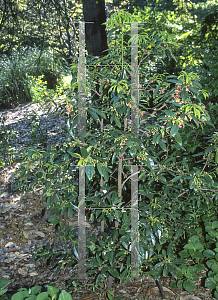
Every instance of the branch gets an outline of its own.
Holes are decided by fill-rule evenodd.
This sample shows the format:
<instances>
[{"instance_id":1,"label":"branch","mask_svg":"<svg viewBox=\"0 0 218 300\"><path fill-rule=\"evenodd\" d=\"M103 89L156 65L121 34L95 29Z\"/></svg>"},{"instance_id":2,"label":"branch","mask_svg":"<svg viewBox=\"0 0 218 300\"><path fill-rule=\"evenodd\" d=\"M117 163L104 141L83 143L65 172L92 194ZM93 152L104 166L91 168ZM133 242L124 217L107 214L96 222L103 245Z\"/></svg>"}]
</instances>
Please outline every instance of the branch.
<instances>
[{"instance_id":1,"label":"branch","mask_svg":"<svg viewBox=\"0 0 218 300\"><path fill-rule=\"evenodd\" d=\"M201 172L203 172L207 164L209 158L209 154L208 157L204 166Z\"/></svg>"},{"instance_id":2,"label":"branch","mask_svg":"<svg viewBox=\"0 0 218 300\"><path fill-rule=\"evenodd\" d=\"M161 110L163 108L168 104L164 103L161 107L155 110L147 119L140 121L140 124L143 123L147 122L148 120L149 119L154 115L158 112L157 111Z\"/></svg>"},{"instance_id":3,"label":"branch","mask_svg":"<svg viewBox=\"0 0 218 300\"><path fill-rule=\"evenodd\" d=\"M138 172L131 174L123 183L121 187L122 188L126 181L132 177L132 176L137 174L141 172L139 170Z\"/></svg>"}]
</instances>

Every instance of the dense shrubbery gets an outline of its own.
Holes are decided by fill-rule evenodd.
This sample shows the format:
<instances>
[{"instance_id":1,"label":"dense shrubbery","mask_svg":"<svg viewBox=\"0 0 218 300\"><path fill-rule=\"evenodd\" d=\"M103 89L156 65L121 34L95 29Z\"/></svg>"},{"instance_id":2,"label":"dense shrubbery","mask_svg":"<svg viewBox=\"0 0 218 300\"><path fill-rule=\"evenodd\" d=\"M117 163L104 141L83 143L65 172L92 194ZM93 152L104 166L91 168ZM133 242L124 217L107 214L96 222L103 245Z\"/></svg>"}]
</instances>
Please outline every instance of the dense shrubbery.
<instances>
[{"instance_id":1,"label":"dense shrubbery","mask_svg":"<svg viewBox=\"0 0 218 300\"><path fill-rule=\"evenodd\" d=\"M66 73L66 66L58 56L48 49L44 50L39 63L38 62L40 55L39 49L35 47L29 47L21 49L16 49L13 54L8 56L4 54L0 56L1 65L2 67L0 71L0 104L2 108L6 107L10 108L19 104L39 100L45 95L45 89L56 89L57 85L61 82L64 70Z\"/></svg>"},{"instance_id":2,"label":"dense shrubbery","mask_svg":"<svg viewBox=\"0 0 218 300\"><path fill-rule=\"evenodd\" d=\"M217 168L218 158L217 106L204 89L204 73L200 71L203 66L192 62L197 60L195 52L190 50L186 60L182 64L183 56L179 56L181 44L189 45L188 35L181 35L177 29L170 35L163 28L159 30L158 26L165 23L159 22L156 33L148 32L150 27L149 12L138 12L137 16L121 13L113 15L108 23L119 31L118 22L125 22L148 20L144 27L139 28L139 60L142 64L139 69L139 89L140 97L139 116L141 124L138 137L131 136L131 123L127 122L127 128L123 122L126 117L129 122L131 104L130 93L130 66L116 67L110 69L97 67L87 71L87 88L95 89L94 81L99 83L101 96L99 100L87 104L87 135L83 138L78 138L75 127L78 120L78 105L73 93L78 84L73 81L70 89L63 90L64 97L62 110L57 110L57 119L61 116L65 118L68 141L63 145L48 147L46 153L35 147L25 149L19 154L23 162L17 172L12 177L16 177L16 185L24 191L39 185L43 187L42 195L49 206L53 206L57 212L66 213L71 217L77 211L78 199L78 176L73 165L86 164L86 199L87 207L100 207L94 212L88 211L87 216L109 224L115 220L119 222L119 230L101 233L102 239L95 241L91 238L87 241L87 256L89 260L86 273L92 274L95 285L104 285L105 279L111 276L123 282L130 274L131 267L130 260L131 249L129 244L131 236L130 228L131 222L130 214L121 208L125 206L129 207L131 185L128 180L123 186L122 197L118 197L117 187L118 169L118 158L122 159L123 165L130 159L132 165L138 165L140 169L139 182L139 257L140 273L151 273L156 279L161 275L172 278L171 287L185 288L189 293L195 289L195 282L201 277L206 276L205 286L214 291L214 296L218 298L217 280L218 250L218 224L217 211L218 193ZM124 47L122 47L122 29L116 38L111 38L111 50L108 56L95 61L96 65L108 62L121 64L123 55L124 62L130 64L128 45L130 38L129 27L123 30L124 38ZM54 214L50 221L55 225L59 224L67 250L62 256L62 263L77 269L78 263L78 244L75 231L61 227L60 218ZM33 258L58 260L58 255L48 244L46 249L36 248ZM130 174L130 168L123 166L123 179L127 179ZM181 36L179 44L174 43L176 34ZM117 210L103 210L103 207L117 207ZM77 65L73 65L71 72L77 74ZM172 67L172 57L175 62L176 72ZM104 119L102 132L99 122ZM68 285L76 286L76 279ZM51 102L49 96L46 100L47 106ZM104 181L104 186L100 186L101 177ZM52 201L54 194L59 201ZM171 21L182 22L172 17ZM200 78L194 71L199 71Z\"/></svg>"}]
</instances>

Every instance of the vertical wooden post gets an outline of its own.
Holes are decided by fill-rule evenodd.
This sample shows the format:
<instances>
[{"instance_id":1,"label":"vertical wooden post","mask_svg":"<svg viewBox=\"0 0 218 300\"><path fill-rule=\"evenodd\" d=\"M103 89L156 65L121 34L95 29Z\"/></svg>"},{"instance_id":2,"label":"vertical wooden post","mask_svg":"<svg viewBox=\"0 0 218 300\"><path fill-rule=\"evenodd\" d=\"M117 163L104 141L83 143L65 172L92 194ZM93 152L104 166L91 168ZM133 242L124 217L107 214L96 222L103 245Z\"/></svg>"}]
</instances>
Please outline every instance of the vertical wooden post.
<instances>
[{"instance_id":1,"label":"vertical wooden post","mask_svg":"<svg viewBox=\"0 0 218 300\"><path fill-rule=\"evenodd\" d=\"M124 131L128 130L127 129L127 118L125 118L124 121Z\"/></svg>"},{"instance_id":2,"label":"vertical wooden post","mask_svg":"<svg viewBox=\"0 0 218 300\"><path fill-rule=\"evenodd\" d=\"M85 220L85 166L80 164L79 169L79 194L78 201L79 199L78 216L78 250L79 254L78 265L78 274L79 280L83 281L87 279L86 272L86 245ZM86 132L86 112L85 107L86 103L85 82L85 22L80 22L79 27L79 32L80 36L79 43L79 67L78 71L79 75L78 82L79 97L78 102L78 137L84 137Z\"/></svg>"},{"instance_id":3,"label":"vertical wooden post","mask_svg":"<svg viewBox=\"0 0 218 300\"><path fill-rule=\"evenodd\" d=\"M118 166L118 197L121 197L122 195L122 165L123 157L123 153L117 158L119 159ZM109 275L108 282L108 289L111 290L113 281L113 277ZM116 220L115 223L115 227L118 229L119 224Z\"/></svg>"},{"instance_id":4,"label":"vertical wooden post","mask_svg":"<svg viewBox=\"0 0 218 300\"><path fill-rule=\"evenodd\" d=\"M104 232L104 221L101 221L101 232ZM103 178L101 174L100 186L102 187L104 184ZM101 132L103 132L103 120L102 118L100 122L101 128ZM102 235L101 238L102 240Z\"/></svg>"}]
</instances>

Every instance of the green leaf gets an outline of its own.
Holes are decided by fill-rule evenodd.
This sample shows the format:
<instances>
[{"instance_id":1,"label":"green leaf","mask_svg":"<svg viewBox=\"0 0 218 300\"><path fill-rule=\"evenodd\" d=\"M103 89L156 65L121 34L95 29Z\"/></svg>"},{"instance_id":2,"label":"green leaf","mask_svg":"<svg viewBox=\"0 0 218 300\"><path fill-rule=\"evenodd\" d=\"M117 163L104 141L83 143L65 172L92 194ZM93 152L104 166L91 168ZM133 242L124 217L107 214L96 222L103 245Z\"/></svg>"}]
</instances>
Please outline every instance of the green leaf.
<instances>
[{"instance_id":1,"label":"green leaf","mask_svg":"<svg viewBox=\"0 0 218 300\"><path fill-rule=\"evenodd\" d=\"M168 74L167 79L173 78L177 78L177 76L175 75L169 75Z\"/></svg>"},{"instance_id":2,"label":"green leaf","mask_svg":"<svg viewBox=\"0 0 218 300\"><path fill-rule=\"evenodd\" d=\"M184 249L193 250L202 250L204 249L203 245L199 242L190 242L184 246Z\"/></svg>"},{"instance_id":3,"label":"green leaf","mask_svg":"<svg viewBox=\"0 0 218 300\"><path fill-rule=\"evenodd\" d=\"M86 174L89 180L91 180L94 174L95 174L95 170L93 165L87 165L86 168Z\"/></svg>"},{"instance_id":4,"label":"green leaf","mask_svg":"<svg viewBox=\"0 0 218 300\"><path fill-rule=\"evenodd\" d=\"M164 277L168 276L169 270L169 265L167 264L165 264L163 270L163 275Z\"/></svg>"},{"instance_id":5,"label":"green leaf","mask_svg":"<svg viewBox=\"0 0 218 300\"><path fill-rule=\"evenodd\" d=\"M193 120L199 129L199 123L195 116L192 116Z\"/></svg>"},{"instance_id":6,"label":"green leaf","mask_svg":"<svg viewBox=\"0 0 218 300\"><path fill-rule=\"evenodd\" d=\"M99 118L99 116L93 111L89 108L88 107L88 111L95 120L98 120Z\"/></svg>"},{"instance_id":7,"label":"green leaf","mask_svg":"<svg viewBox=\"0 0 218 300\"><path fill-rule=\"evenodd\" d=\"M115 253L114 251L110 251L109 261L111 266L113 266L114 263Z\"/></svg>"},{"instance_id":8,"label":"green leaf","mask_svg":"<svg viewBox=\"0 0 218 300\"><path fill-rule=\"evenodd\" d=\"M180 83L183 83L179 80L174 80L172 79L168 80L167 78L167 82L176 83L182 84Z\"/></svg>"},{"instance_id":9,"label":"green leaf","mask_svg":"<svg viewBox=\"0 0 218 300\"><path fill-rule=\"evenodd\" d=\"M197 81L193 80L192 81L193 84L199 86L197 87L202 88L201 84Z\"/></svg>"},{"instance_id":10,"label":"green leaf","mask_svg":"<svg viewBox=\"0 0 218 300\"><path fill-rule=\"evenodd\" d=\"M114 151L112 158L112 164L113 164L117 155L116 151L115 153Z\"/></svg>"},{"instance_id":11,"label":"green leaf","mask_svg":"<svg viewBox=\"0 0 218 300\"><path fill-rule=\"evenodd\" d=\"M169 271L175 279L176 278L177 278L176 268L175 270L172 265L169 264L168 267L169 265Z\"/></svg>"},{"instance_id":12,"label":"green leaf","mask_svg":"<svg viewBox=\"0 0 218 300\"><path fill-rule=\"evenodd\" d=\"M107 291L107 295L109 299L109 300L113 300L114 299L113 295L114 297L114 292L109 290ZM117 300L119 300L119 298L114 298Z\"/></svg>"},{"instance_id":13,"label":"green leaf","mask_svg":"<svg viewBox=\"0 0 218 300\"><path fill-rule=\"evenodd\" d=\"M121 285L126 279L128 271L126 267L125 269L121 275Z\"/></svg>"},{"instance_id":14,"label":"green leaf","mask_svg":"<svg viewBox=\"0 0 218 300\"><path fill-rule=\"evenodd\" d=\"M117 239L119 235L119 232L116 230L112 238L113 240L114 243ZM118 215L119 212L116 210L115 211L115 215ZM119 219L118 219L119 221L121 220Z\"/></svg>"},{"instance_id":15,"label":"green leaf","mask_svg":"<svg viewBox=\"0 0 218 300\"><path fill-rule=\"evenodd\" d=\"M110 116L110 122L112 123L113 122L116 115L115 112Z\"/></svg>"},{"instance_id":16,"label":"green leaf","mask_svg":"<svg viewBox=\"0 0 218 300\"><path fill-rule=\"evenodd\" d=\"M218 221L213 221L212 224L212 228L218 228Z\"/></svg>"},{"instance_id":17,"label":"green leaf","mask_svg":"<svg viewBox=\"0 0 218 300\"><path fill-rule=\"evenodd\" d=\"M194 111L195 117L197 114L200 119L200 112L197 108L196 110L196 107L194 107Z\"/></svg>"},{"instance_id":18,"label":"green leaf","mask_svg":"<svg viewBox=\"0 0 218 300\"><path fill-rule=\"evenodd\" d=\"M132 142L130 141L126 141L126 143L130 148L132 146Z\"/></svg>"},{"instance_id":19,"label":"green leaf","mask_svg":"<svg viewBox=\"0 0 218 300\"><path fill-rule=\"evenodd\" d=\"M77 153L73 153L69 150L66 151L73 157L78 158L80 159L81 157L81 155Z\"/></svg>"},{"instance_id":20,"label":"green leaf","mask_svg":"<svg viewBox=\"0 0 218 300\"><path fill-rule=\"evenodd\" d=\"M175 136L177 133L179 129L178 125L176 124L174 124L171 129L171 132L170 132L172 136Z\"/></svg>"},{"instance_id":21,"label":"green leaf","mask_svg":"<svg viewBox=\"0 0 218 300\"><path fill-rule=\"evenodd\" d=\"M57 224L56 225L61 223L61 221L60 217L56 216L51 216L50 218L49 216L48 222L53 224Z\"/></svg>"},{"instance_id":22,"label":"green leaf","mask_svg":"<svg viewBox=\"0 0 218 300\"><path fill-rule=\"evenodd\" d=\"M218 151L216 151L215 160L216 163L218 163Z\"/></svg>"},{"instance_id":23,"label":"green leaf","mask_svg":"<svg viewBox=\"0 0 218 300\"><path fill-rule=\"evenodd\" d=\"M170 57L171 59L171 53L168 48L167 50L166 48L166 53L169 59Z\"/></svg>"},{"instance_id":24,"label":"green leaf","mask_svg":"<svg viewBox=\"0 0 218 300\"><path fill-rule=\"evenodd\" d=\"M167 115L173 116L174 117L175 116L175 112L170 111L168 110L164 110L164 113Z\"/></svg>"},{"instance_id":25,"label":"green leaf","mask_svg":"<svg viewBox=\"0 0 218 300\"><path fill-rule=\"evenodd\" d=\"M77 259L79 259L78 253L76 248L74 244L73 247L73 251Z\"/></svg>"},{"instance_id":26,"label":"green leaf","mask_svg":"<svg viewBox=\"0 0 218 300\"><path fill-rule=\"evenodd\" d=\"M11 283L11 281L7 279L0 279L0 291L2 289L10 283Z\"/></svg>"},{"instance_id":27,"label":"green leaf","mask_svg":"<svg viewBox=\"0 0 218 300\"><path fill-rule=\"evenodd\" d=\"M166 178L161 175L158 175L158 181L159 179L162 183L166 184L167 183Z\"/></svg>"},{"instance_id":28,"label":"green leaf","mask_svg":"<svg viewBox=\"0 0 218 300\"><path fill-rule=\"evenodd\" d=\"M95 281L96 285L97 287L100 282L102 278L102 274L99 274L96 279L96 283Z\"/></svg>"},{"instance_id":29,"label":"green leaf","mask_svg":"<svg viewBox=\"0 0 218 300\"><path fill-rule=\"evenodd\" d=\"M96 254L96 259L100 267L101 264L102 266L102 262L98 254Z\"/></svg>"},{"instance_id":30,"label":"green leaf","mask_svg":"<svg viewBox=\"0 0 218 300\"><path fill-rule=\"evenodd\" d=\"M213 259L209 260L206 261L206 264L210 269L211 267L214 263L215 262L217 261Z\"/></svg>"},{"instance_id":31,"label":"green leaf","mask_svg":"<svg viewBox=\"0 0 218 300\"><path fill-rule=\"evenodd\" d=\"M97 163L97 168L101 176L102 175L103 177L103 170L101 165L98 161Z\"/></svg>"},{"instance_id":32,"label":"green leaf","mask_svg":"<svg viewBox=\"0 0 218 300\"><path fill-rule=\"evenodd\" d=\"M204 177L205 180L208 184L213 185L214 183L213 179L208 175L206 174Z\"/></svg>"},{"instance_id":33,"label":"green leaf","mask_svg":"<svg viewBox=\"0 0 218 300\"><path fill-rule=\"evenodd\" d=\"M78 115L76 115L73 119L73 123L71 123L71 128L74 128L75 126L78 122Z\"/></svg>"},{"instance_id":34,"label":"green leaf","mask_svg":"<svg viewBox=\"0 0 218 300\"><path fill-rule=\"evenodd\" d=\"M166 151L167 151L166 144L162 141L164 140L159 140L158 143L163 150Z\"/></svg>"},{"instance_id":35,"label":"green leaf","mask_svg":"<svg viewBox=\"0 0 218 300\"><path fill-rule=\"evenodd\" d=\"M6 293L8 290L7 288L5 289L0 290L0 296L1 296ZM5 295L2 297L0 297L0 299L5 300L3 299L7 300L9 299L5 297L8 297Z\"/></svg>"},{"instance_id":36,"label":"green leaf","mask_svg":"<svg viewBox=\"0 0 218 300\"><path fill-rule=\"evenodd\" d=\"M205 153L207 153L213 151L214 147L213 146L209 146L205 149Z\"/></svg>"},{"instance_id":37,"label":"green leaf","mask_svg":"<svg viewBox=\"0 0 218 300\"><path fill-rule=\"evenodd\" d=\"M174 177L171 181L171 182L175 182L181 179L183 177L181 176L178 176Z\"/></svg>"},{"instance_id":38,"label":"green leaf","mask_svg":"<svg viewBox=\"0 0 218 300\"><path fill-rule=\"evenodd\" d=\"M121 124L119 120L115 114L115 122L116 124L120 129L121 125Z\"/></svg>"},{"instance_id":39,"label":"green leaf","mask_svg":"<svg viewBox=\"0 0 218 300\"><path fill-rule=\"evenodd\" d=\"M114 98L113 96L113 105L115 106L119 100L121 98L119 96L115 96ZM119 93L118 88L120 87L117 87L117 90Z\"/></svg>"},{"instance_id":40,"label":"green leaf","mask_svg":"<svg viewBox=\"0 0 218 300\"><path fill-rule=\"evenodd\" d=\"M114 277L119 278L119 274L116 268L112 266L108 268L109 273Z\"/></svg>"},{"instance_id":41,"label":"green leaf","mask_svg":"<svg viewBox=\"0 0 218 300\"><path fill-rule=\"evenodd\" d=\"M215 280L213 279L215 278L210 277L206 279L205 282L205 287L213 290L214 288L215 290L217 285Z\"/></svg>"},{"instance_id":42,"label":"green leaf","mask_svg":"<svg viewBox=\"0 0 218 300\"><path fill-rule=\"evenodd\" d=\"M211 267L212 271L218 273L218 263L215 263L211 265Z\"/></svg>"},{"instance_id":43,"label":"green leaf","mask_svg":"<svg viewBox=\"0 0 218 300\"><path fill-rule=\"evenodd\" d=\"M182 140L180 134L179 135L178 131L174 137L176 141L179 145L182 145Z\"/></svg>"},{"instance_id":44,"label":"green leaf","mask_svg":"<svg viewBox=\"0 0 218 300\"><path fill-rule=\"evenodd\" d=\"M128 249L128 247L126 243L127 242L121 242L121 243L125 249Z\"/></svg>"},{"instance_id":45,"label":"green leaf","mask_svg":"<svg viewBox=\"0 0 218 300\"><path fill-rule=\"evenodd\" d=\"M183 89L181 92L181 98L183 99L187 97L187 92Z\"/></svg>"},{"instance_id":46,"label":"green leaf","mask_svg":"<svg viewBox=\"0 0 218 300\"><path fill-rule=\"evenodd\" d=\"M193 282L190 280L185 280L183 283L183 285L184 289L190 293L195 290L195 286L194 282Z\"/></svg>"},{"instance_id":47,"label":"green leaf","mask_svg":"<svg viewBox=\"0 0 218 300\"><path fill-rule=\"evenodd\" d=\"M153 98L155 98L160 87L160 85L158 85L155 90L153 94Z\"/></svg>"},{"instance_id":48,"label":"green leaf","mask_svg":"<svg viewBox=\"0 0 218 300\"><path fill-rule=\"evenodd\" d=\"M99 92L100 94L103 89L105 85L105 83L102 83L99 89Z\"/></svg>"},{"instance_id":49,"label":"green leaf","mask_svg":"<svg viewBox=\"0 0 218 300\"><path fill-rule=\"evenodd\" d=\"M102 112L92 107L90 107L90 110L94 111L95 113L99 115L103 118L106 119L106 117L105 113Z\"/></svg>"},{"instance_id":50,"label":"green leaf","mask_svg":"<svg viewBox=\"0 0 218 300\"><path fill-rule=\"evenodd\" d=\"M72 299L71 295L67 292L63 290L59 296L59 299L57 300L72 300Z\"/></svg>"},{"instance_id":51,"label":"green leaf","mask_svg":"<svg viewBox=\"0 0 218 300\"><path fill-rule=\"evenodd\" d=\"M179 280L178 279L177 286L179 289L183 289L182 283L183 285L183 280Z\"/></svg>"},{"instance_id":52,"label":"green leaf","mask_svg":"<svg viewBox=\"0 0 218 300\"><path fill-rule=\"evenodd\" d=\"M218 292L216 291L214 291L214 296L217 300L218 298Z\"/></svg>"},{"instance_id":53,"label":"green leaf","mask_svg":"<svg viewBox=\"0 0 218 300\"><path fill-rule=\"evenodd\" d=\"M81 147L80 149L82 156L82 157L86 159L88 157L88 153L86 149L87 148Z\"/></svg>"},{"instance_id":54,"label":"green leaf","mask_svg":"<svg viewBox=\"0 0 218 300\"><path fill-rule=\"evenodd\" d=\"M210 259L214 257L215 256L215 252L212 251L212 250L206 249L208 250L203 251L203 255L208 258Z\"/></svg>"},{"instance_id":55,"label":"green leaf","mask_svg":"<svg viewBox=\"0 0 218 300\"><path fill-rule=\"evenodd\" d=\"M38 296L37 294L36 300L49 300L48 296L48 292L44 292L40 293Z\"/></svg>"},{"instance_id":56,"label":"green leaf","mask_svg":"<svg viewBox=\"0 0 218 300\"><path fill-rule=\"evenodd\" d=\"M108 182L109 178L109 176L108 172L106 168L103 169L103 174L105 182Z\"/></svg>"},{"instance_id":57,"label":"green leaf","mask_svg":"<svg viewBox=\"0 0 218 300\"><path fill-rule=\"evenodd\" d=\"M45 185L47 190L48 189L49 189L51 185L51 182L49 180L48 183L47 181Z\"/></svg>"},{"instance_id":58,"label":"green leaf","mask_svg":"<svg viewBox=\"0 0 218 300\"><path fill-rule=\"evenodd\" d=\"M190 86L189 87L189 88L193 93L198 94L198 91L194 88Z\"/></svg>"},{"instance_id":59,"label":"green leaf","mask_svg":"<svg viewBox=\"0 0 218 300\"><path fill-rule=\"evenodd\" d=\"M176 285L176 281L172 281L171 280L170 285L174 290L177 286Z\"/></svg>"},{"instance_id":60,"label":"green leaf","mask_svg":"<svg viewBox=\"0 0 218 300\"><path fill-rule=\"evenodd\" d=\"M120 29L120 27L117 27L112 29L108 32L107 37L109 38L112 33Z\"/></svg>"}]
</instances>

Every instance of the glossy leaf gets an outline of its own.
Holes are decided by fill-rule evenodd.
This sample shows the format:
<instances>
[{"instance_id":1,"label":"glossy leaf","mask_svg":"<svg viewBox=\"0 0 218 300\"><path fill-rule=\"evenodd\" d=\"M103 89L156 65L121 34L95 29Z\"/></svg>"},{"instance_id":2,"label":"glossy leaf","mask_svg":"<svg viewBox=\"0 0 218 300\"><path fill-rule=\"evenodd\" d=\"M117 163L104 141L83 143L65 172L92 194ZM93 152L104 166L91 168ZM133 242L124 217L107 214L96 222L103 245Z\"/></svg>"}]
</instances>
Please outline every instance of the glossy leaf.
<instances>
[{"instance_id":1,"label":"glossy leaf","mask_svg":"<svg viewBox=\"0 0 218 300\"><path fill-rule=\"evenodd\" d=\"M101 176L102 175L103 177L103 169L102 165L98 162L97 163L97 168Z\"/></svg>"},{"instance_id":2,"label":"glossy leaf","mask_svg":"<svg viewBox=\"0 0 218 300\"><path fill-rule=\"evenodd\" d=\"M215 289L217 285L216 280L215 282L214 278L210 277L208 278L206 278L205 283L205 287L211 289Z\"/></svg>"},{"instance_id":3,"label":"glossy leaf","mask_svg":"<svg viewBox=\"0 0 218 300\"><path fill-rule=\"evenodd\" d=\"M70 294L64 290L63 290L59 296L59 300L71 300L72 298ZM42 300L45 298L40 299L40 298L37 300Z\"/></svg>"},{"instance_id":4,"label":"glossy leaf","mask_svg":"<svg viewBox=\"0 0 218 300\"><path fill-rule=\"evenodd\" d=\"M184 289L190 293L193 291L194 291L195 287L195 283L190 280L185 280L183 283L183 285Z\"/></svg>"},{"instance_id":5,"label":"glossy leaf","mask_svg":"<svg viewBox=\"0 0 218 300\"><path fill-rule=\"evenodd\" d=\"M171 133L170 131L171 135L175 136L177 133L179 129L178 125L176 124L174 124L171 129Z\"/></svg>"},{"instance_id":6,"label":"glossy leaf","mask_svg":"<svg viewBox=\"0 0 218 300\"><path fill-rule=\"evenodd\" d=\"M190 86L189 87L189 88L193 93L198 94L198 91L194 88Z\"/></svg>"},{"instance_id":7,"label":"glossy leaf","mask_svg":"<svg viewBox=\"0 0 218 300\"><path fill-rule=\"evenodd\" d=\"M91 180L94 174L95 174L95 170L93 165L87 165L86 168L86 174L89 180Z\"/></svg>"},{"instance_id":8,"label":"glossy leaf","mask_svg":"<svg viewBox=\"0 0 218 300\"><path fill-rule=\"evenodd\" d=\"M95 120L98 120L99 118L99 116L93 111L89 108L88 107L88 111Z\"/></svg>"},{"instance_id":9,"label":"glossy leaf","mask_svg":"<svg viewBox=\"0 0 218 300\"><path fill-rule=\"evenodd\" d=\"M116 268L112 266L108 268L109 273L114 277L119 278L119 274Z\"/></svg>"},{"instance_id":10,"label":"glossy leaf","mask_svg":"<svg viewBox=\"0 0 218 300\"><path fill-rule=\"evenodd\" d=\"M112 158L112 164L113 164L116 158L117 154L118 153L114 152Z\"/></svg>"},{"instance_id":11,"label":"glossy leaf","mask_svg":"<svg viewBox=\"0 0 218 300\"><path fill-rule=\"evenodd\" d=\"M161 148L165 151L167 151L166 144L162 141L164 140L159 140L158 144L159 144Z\"/></svg>"},{"instance_id":12,"label":"glossy leaf","mask_svg":"<svg viewBox=\"0 0 218 300\"><path fill-rule=\"evenodd\" d=\"M174 137L176 142L180 145L182 145L182 140L180 134L177 132Z\"/></svg>"},{"instance_id":13,"label":"glossy leaf","mask_svg":"<svg viewBox=\"0 0 218 300\"><path fill-rule=\"evenodd\" d=\"M111 266L113 266L115 257L115 252L114 251L110 251L109 261Z\"/></svg>"},{"instance_id":14,"label":"glossy leaf","mask_svg":"<svg viewBox=\"0 0 218 300\"><path fill-rule=\"evenodd\" d=\"M119 120L115 114L115 122L118 127L121 127L121 124Z\"/></svg>"},{"instance_id":15,"label":"glossy leaf","mask_svg":"<svg viewBox=\"0 0 218 300\"><path fill-rule=\"evenodd\" d=\"M87 148L81 147L80 149L82 157L85 159L88 157L88 153L86 149Z\"/></svg>"},{"instance_id":16,"label":"glossy leaf","mask_svg":"<svg viewBox=\"0 0 218 300\"><path fill-rule=\"evenodd\" d=\"M103 170L103 174L105 182L108 182L109 179L109 175L107 170L104 166Z\"/></svg>"},{"instance_id":17,"label":"glossy leaf","mask_svg":"<svg viewBox=\"0 0 218 300\"><path fill-rule=\"evenodd\" d=\"M97 114L101 116L102 118L106 119L106 117L105 113L102 112L92 107L88 108L92 111L93 111Z\"/></svg>"}]
</instances>

